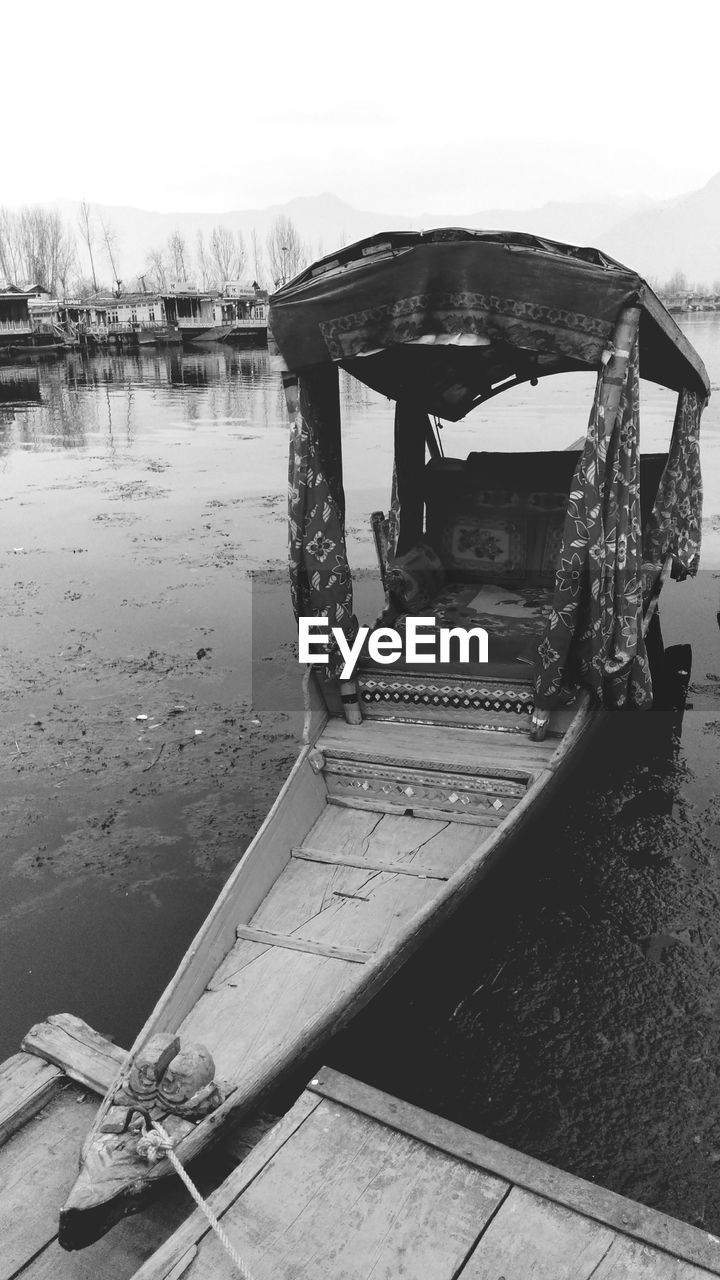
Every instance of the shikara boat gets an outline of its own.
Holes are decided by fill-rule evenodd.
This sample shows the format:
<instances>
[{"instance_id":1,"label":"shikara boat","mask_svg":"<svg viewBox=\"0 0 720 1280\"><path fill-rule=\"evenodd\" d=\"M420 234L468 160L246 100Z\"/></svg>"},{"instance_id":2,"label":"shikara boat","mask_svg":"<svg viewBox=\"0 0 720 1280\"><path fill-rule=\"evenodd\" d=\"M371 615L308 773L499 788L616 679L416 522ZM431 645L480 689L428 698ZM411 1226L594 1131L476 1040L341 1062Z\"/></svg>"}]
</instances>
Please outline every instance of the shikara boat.
<instances>
[{"instance_id":1,"label":"shikara boat","mask_svg":"<svg viewBox=\"0 0 720 1280\"><path fill-rule=\"evenodd\" d=\"M388 603L380 623L407 637L410 617L430 617L424 660L406 652L391 664L368 637L352 674L346 671L337 640L307 670L305 740L292 773L128 1055L83 1146L79 1177L61 1214L60 1243L80 1248L136 1207L172 1166L152 1136L160 1120L182 1164L190 1162L230 1118L248 1109L354 1014L479 882L553 788L602 707L648 707L653 697L645 637L664 577L694 572L699 550L698 420L710 389L703 364L651 290L636 274L598 252L522 235L452 230L375 236L318 262L278 291L271 302L270 325L291 419L290 514L291 587L297 617L325 617L350 643L358 634L345 546L338 380L340 368L395 401L395 497L388 517L375 513L374 526ZM462 460L443 457L432 418L453 423L509 388L555 374L594 370L597 382L583 449L517 454L474 453ZM638 458L638 376L679 393L669 455ZM440 647L442 627L485 630L489 651L458 654L461 636Z\"/></svg>"}]
</instances>

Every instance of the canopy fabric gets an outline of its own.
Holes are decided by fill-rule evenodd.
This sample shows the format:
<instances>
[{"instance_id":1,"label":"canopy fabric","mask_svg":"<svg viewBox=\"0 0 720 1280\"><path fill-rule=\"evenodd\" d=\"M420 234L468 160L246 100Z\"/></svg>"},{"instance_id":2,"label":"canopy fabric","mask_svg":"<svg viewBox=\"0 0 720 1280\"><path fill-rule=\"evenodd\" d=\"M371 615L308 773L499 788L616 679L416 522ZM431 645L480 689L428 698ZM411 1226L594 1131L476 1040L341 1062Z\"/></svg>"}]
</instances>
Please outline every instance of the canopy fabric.
<instances>
[{"instance_id":1,"label":"canopy fabric","mask_svg":"<svg viewBox=\"0 0 720 1280\"><path fill-rule=\"evenodd\" d=\"M630 353L615 423L604 422L602 393L608 365L600 371L585 443L572 484L551 613L536 656L535 679L536 706L547 710L556 703L564 684L580 683L589 687L605 706L646 708L652 706L652 684L642 631L642 562L639 479L639 343L636 335Z\"/></svg>"},{"instance_id":2,"label":"canopy fabric","mask_svg":"<svg viewBox=\"0 0 720 1280\"><path fill-rule=\"evenodd\" d=\"M659 486L653 512L645 532L644 558L655 565L663 563L668 555L673 555L675 562L673 576L677 578L696 574L699 565L702 507L702 486L699 445L700 420L705 401L695 392L685 389L679 395L668 459Z\"/></svg>"},{"instance_id":3,"label":"canopy fabric","mask_svg":"<svg viewBox=\"0 0 720 1280\"><path fill-rule=\"evenodd\" d=\"M685 386L706 394L710 386L703 365L672 319L640 276L599 253L527 236L445 229L426 233L394 233L364 241L314 265L273 295L270 306L271 333L288 367L297 370L329 362L340 363L362 381L394 399L414 399L419 408L452 420L459 419L506 381L529 379L564 370L598 368L620 310L636 302L643 308L640 374L678 390Z\"/></svg>"},{"instance_id":4,"label":"canopy fabric","mask_svg":"<svg viewBox=\"0 0 720 1280\"><path fill-rule=\"evenodd\" d=\"M327 368L298 379L297 388L286 382L286 394L291 417L288 498L289 538L288 542L291 594L295 617L326 617L330 628L340 627L351 642L357 633L358 624L353 612L352 578L347 558L345 535L345 506L339 445L340 415L337 369ZM335 641L327 645L328 663L318 666L328 678L338 677L345 662Z\"/></svg>"}]
</instances>

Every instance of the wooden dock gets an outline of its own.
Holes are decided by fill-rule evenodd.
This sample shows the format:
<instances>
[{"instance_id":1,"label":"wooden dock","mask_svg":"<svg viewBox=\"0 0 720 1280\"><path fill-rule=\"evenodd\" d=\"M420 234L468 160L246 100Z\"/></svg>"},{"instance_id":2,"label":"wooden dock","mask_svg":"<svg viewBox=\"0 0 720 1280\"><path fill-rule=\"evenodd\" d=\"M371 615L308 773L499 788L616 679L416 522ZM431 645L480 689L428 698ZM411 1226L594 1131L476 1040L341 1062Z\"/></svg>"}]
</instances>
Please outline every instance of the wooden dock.
<instances>
[{"instance_id":1,"label":"wooden dock","mask_svg":"<svg viewBox=\"0 0 720 1280\"><path fill-rule=\"evenodd\" d=\"M191 1170L254 1280L547 1280L697 1280L720 1275L720 1239L536 1160L324 1067L286 1115L269 1129L266 1121L238 1131ZM56 1243L57 1212L75 1172L79 1146L102 1090L124 1054L77 1020L62 1014L30 1032L25 1043L34 1053L20 1053L0 1068L0 1280L212 1280L232 1280L238 1273L201 1211L191 1213L188 1194L174 1178L144 1214L123 1221L95 1246L76 1254L65 1254Z\"/></svg>"},{"instance_id":2,"label":"wooden dock","mask_svg":"<svg viewBox=\"0 0 720 1280\"><path fill-rule=\"evenodd\" d=\"M79 1150L97 1111L100 1096L108 1087L126 1053L71 1015L58 1015L32 1029L23 1043L33 1052L21 1052L0 1065L0 1280L127 1280L189 1215L194 1203L177 1179L168 1179L145 1213L124 1220L99 1242L79 1253L67 1253L57 1244L58 1212L77 1176ZM219 1146L193 1166L193 1175L205 1196L235 1168L271 1123L260 1114L247 1124L236 1126Z\"/></svg>"},{"instance_id":3,"label":"wooden dock","mask_svg":"<svg viewBox=\"0 0 720 1280\"><path fill-rule=\"evenodd\" d=\"M284 1119L267 1134L211 1200L218 1218L255 1280L376 1280L403 1276L407 1280L642 1280L697 1280L720 1273L720 1239L537 1161L328 1069L322 1069ZM238 1273L198 1210L136 1274L135 1280L227 1280Z\"/></svg>"}]
</instances>

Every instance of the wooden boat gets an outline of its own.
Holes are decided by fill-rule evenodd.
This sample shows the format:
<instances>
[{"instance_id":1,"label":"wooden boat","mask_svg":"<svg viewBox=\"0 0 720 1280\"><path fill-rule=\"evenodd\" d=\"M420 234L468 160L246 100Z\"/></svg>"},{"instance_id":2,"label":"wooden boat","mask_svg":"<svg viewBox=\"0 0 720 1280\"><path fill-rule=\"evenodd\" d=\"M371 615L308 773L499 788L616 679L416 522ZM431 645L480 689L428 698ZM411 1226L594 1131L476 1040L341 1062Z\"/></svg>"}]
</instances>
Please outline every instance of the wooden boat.
<instances>
[{"instance_id":1,"label":"wooden boat","mask_svg":"<svg viewBox=\"0 0 720 1280\"><path fill-rule=\"evenodd\" d=\"M489 662L385 665L364 650L354 678L343 679L334 653L308 677L305 741L292 773L120 1069L83 1147L80 1174L61 1214L60 1239L65 1248L81 1247L136 1207L172 1167L150 1136L160 1120L185 1165L204 1148L231 1115L247 1110L356 1012L479 882L556 783L599 711L597 692L572 683L540 710L539 678L527 663L549 623L543 605L558 598L555 571L582 466L605 453L595 427L604 419L611 442L625 405L640 320L640 372L675 390L696 424L709 387L702 363L643 280L602 255L524 236L447 231L376 236L314 265L274 295L269 322L280 354L291 421L291 575L297 616L324 614L354 636L350 576L344 550L338 381L339 366L394 398L399 537L393 548L393 521L377 517L375 526L390 602L385 618L402 629L413 606L436 619L487 621ZM598 385L585 452L442 458L427 414L454 421L509 386L577 368L598 370ZM670 536L660 545L642 608L635 594L637 653L666 567L696 554L686 527L684 552ZM658 525L654 489L668 506L667 470L677 462L677 430L667 467L645 461L644 516ZM412 593L423 574L432 579L432 600ZM684 466L692 467L692 440L684 436Z\"/></svg>"}]
</instances>

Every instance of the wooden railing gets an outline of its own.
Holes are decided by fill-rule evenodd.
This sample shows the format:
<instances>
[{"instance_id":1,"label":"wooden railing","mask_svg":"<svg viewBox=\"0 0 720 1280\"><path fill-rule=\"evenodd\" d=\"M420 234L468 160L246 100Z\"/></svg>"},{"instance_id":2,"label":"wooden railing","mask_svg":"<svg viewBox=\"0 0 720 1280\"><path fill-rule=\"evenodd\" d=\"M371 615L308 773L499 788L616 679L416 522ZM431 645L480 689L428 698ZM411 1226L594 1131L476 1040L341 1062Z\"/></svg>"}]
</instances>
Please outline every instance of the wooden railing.
<instances>
[{"instance_id":1,"label":"wooden railing","mask_svg":"<svg viewBox=\"0 0 720 1280\"><path fill-rule=\"evenodd\" d=\"M0 333L28 333L32 332L32 325L29 319L27 320L0 320Z\"/></svg>"}]
</instances>

